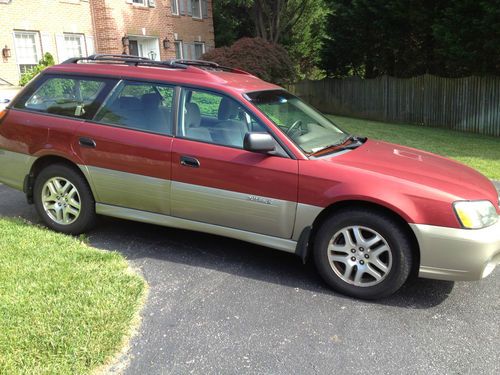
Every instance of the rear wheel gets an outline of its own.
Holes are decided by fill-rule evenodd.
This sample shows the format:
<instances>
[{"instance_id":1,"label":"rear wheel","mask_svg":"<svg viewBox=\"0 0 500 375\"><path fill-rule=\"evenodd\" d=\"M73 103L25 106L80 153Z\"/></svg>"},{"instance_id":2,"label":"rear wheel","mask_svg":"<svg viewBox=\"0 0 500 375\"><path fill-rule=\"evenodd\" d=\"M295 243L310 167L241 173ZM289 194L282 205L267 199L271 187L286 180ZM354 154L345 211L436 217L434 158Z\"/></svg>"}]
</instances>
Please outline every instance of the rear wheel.
<instances>
[{"instance_id":1,"label":"rear wheel","mask_svg":"<svg viewBox=\"0 0 500 375\"><path fill-rule=\"evenodd\" d=\"M68 166L60 164L55 164L47 167L40 172L36 178L34 188L34 202L38 213L47 226L57 231L69 234L79 234L85 232L94 224L96 216L95 209L95 202L91 191L85 179L76 171L72 168Z\"/></svg>"},{"instance_id":2,"label":"rear wheel","mask_svg":"<svg viewBox=\"0 0 500 375\"><path fill-rule=\"evenodd\" d=\"M412 254L411 243L404 229L388 215L364 209L341 210L324 222L319 229L315 240L314 255L316 267L324 280L334 289L344 294L359 298L370 299L382 298L393 293L401 287L407 279L412 267Z\"/></svg>"}]
</instances>

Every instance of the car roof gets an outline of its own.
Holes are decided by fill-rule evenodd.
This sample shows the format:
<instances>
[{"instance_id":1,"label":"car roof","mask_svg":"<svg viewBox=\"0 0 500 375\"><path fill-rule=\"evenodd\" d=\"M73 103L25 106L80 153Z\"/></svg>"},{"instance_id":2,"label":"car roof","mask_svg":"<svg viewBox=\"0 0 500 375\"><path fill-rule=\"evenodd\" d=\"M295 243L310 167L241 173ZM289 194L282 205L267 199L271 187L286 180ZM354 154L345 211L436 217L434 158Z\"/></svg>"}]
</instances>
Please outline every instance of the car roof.
<instances>
[{"instance_id":1,"label":"car roof","mask_svg":"<svg viewBox=\"0 0 500 375\"><path fill-rule=\"evenodd\" d=\"M150 65L131 65L120 63L71 63L71 62L52 66L46 69L43 73L62 74L71 74L110 77L122 79L131 79L153 81L159 81L172 84L194 86L202 88L212 89L234 93L243 93L247 92L282 89L281 87L262 80L248 73L237 70L228 71L212 69L206 69L194 66L187 66L181 69L174 67Z\"/></svg>"}]
</instances>

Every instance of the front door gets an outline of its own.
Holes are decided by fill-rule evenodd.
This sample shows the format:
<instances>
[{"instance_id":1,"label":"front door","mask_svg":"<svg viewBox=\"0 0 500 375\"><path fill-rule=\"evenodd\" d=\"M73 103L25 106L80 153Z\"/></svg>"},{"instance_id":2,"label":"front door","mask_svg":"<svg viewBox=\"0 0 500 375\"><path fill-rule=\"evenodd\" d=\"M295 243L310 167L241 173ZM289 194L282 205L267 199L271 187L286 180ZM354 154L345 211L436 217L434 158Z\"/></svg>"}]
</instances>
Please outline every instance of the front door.
<instances>
[{"instance_id":1,"label":"front door","mask_svg":"<svg viewBox=\"0 0 500 375\"><path fill-rule=\"evenodd\" d=\"M257 124L238 102L221 95L195 90L183 90L178 131L172 146L172 173L171 212L173 216L282 238L291 238L294 224L297 204L298 162L285 156L276 156L250 152L243 149L243 136Z\"/></svg>"},{"instance_id":2,"label":"front door","mask_svg":"<svg viewBox=\"0 0 500 375\"><path fill-rule=\"evenodd\" d=\"M123 81L114 91L92 121L85 122L78 128L75 148L85 164L91 179L97 202L114 206L170 215L170 197L172 129L172 111L174 88L160 84Z\"/></svg>"},{"instance_id":3,"label":"front door","mask_svg":"<svg viewBox=\"0 0 500 375\"><path fill-rule=\"evenodd\" d=\"M137 40L129 40L129 54L135 56L140 56L139 53L138 43Z\"/></svg>"}]
</instances>

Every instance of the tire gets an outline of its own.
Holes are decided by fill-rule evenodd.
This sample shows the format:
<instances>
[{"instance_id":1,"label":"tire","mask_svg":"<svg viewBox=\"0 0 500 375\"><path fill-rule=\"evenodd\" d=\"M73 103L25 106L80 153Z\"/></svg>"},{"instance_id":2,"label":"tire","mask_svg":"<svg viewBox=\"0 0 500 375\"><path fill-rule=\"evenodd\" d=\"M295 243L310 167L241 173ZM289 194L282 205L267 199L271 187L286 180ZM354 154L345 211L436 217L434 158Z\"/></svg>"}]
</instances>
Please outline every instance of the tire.
<instances>
[{"instance_id":1,"label":"tire","mask_svg":"<svg viewBox=\"0 0 500 375\"><path fill-rule=\"evenodd\" d=\"M83 233L89 229L94 225L96 219L95 206L95 202L93 195L87 182L83 176L72 168L62 164L53 164L43 169L38 175L35 180L34 187L34 201L37 212L45 224L50 228L56 231L68 234L75 235Z\"/></svg>"},{"instance_id":2,"label":"tire","mask_svg":"<svg viewBox=\"0 0 500 375\"><path fill-rule=\"evenodd\" d=\"M326 283L335 290L343 294L362 299L376 299L388 296L397 291L406 281L411 271L413 259L411 242L403 227L389 216L367 209L346 209L336 213L323 222L316 235L314 243L314 259L317 270Z\"/></svg>"}]
</instances>

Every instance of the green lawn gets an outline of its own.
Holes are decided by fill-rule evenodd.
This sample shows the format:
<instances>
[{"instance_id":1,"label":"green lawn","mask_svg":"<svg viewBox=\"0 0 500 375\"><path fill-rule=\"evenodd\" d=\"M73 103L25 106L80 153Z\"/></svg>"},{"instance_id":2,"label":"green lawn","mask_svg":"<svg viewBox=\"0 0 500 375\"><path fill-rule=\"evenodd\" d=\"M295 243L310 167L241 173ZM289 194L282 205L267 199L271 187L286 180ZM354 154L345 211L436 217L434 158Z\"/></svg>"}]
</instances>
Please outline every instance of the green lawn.
<instances>
[{"instance_id":1,"label":"green lawn","mask_svg":"<svg viewBox=\"0 0 500 375\"><path fill-rule=\"evenodd\" d=\"M78 239L52 232L17 219L0 218L0 374L88 374L109 361L123 346L131 333L131 326L138 322L138 311L144 299L146 285L143 279L131 271L123 257L117 253L93 249Z\"/></svg>"},{"instance_id":2,"label":"green lawn","mask_svg":"<svg viewBox=\"0 0 500 375\"><path fill-rule=\"evenodd\" d=\"M424 127L404 124L393 124L336 116L328 116L343 129L353 134L366 136L370 138L382 140L421 149L455 159L476 169L491 179L500 180L500 138L460 132L437 128Z\"/></svg>"}]
</instances>

